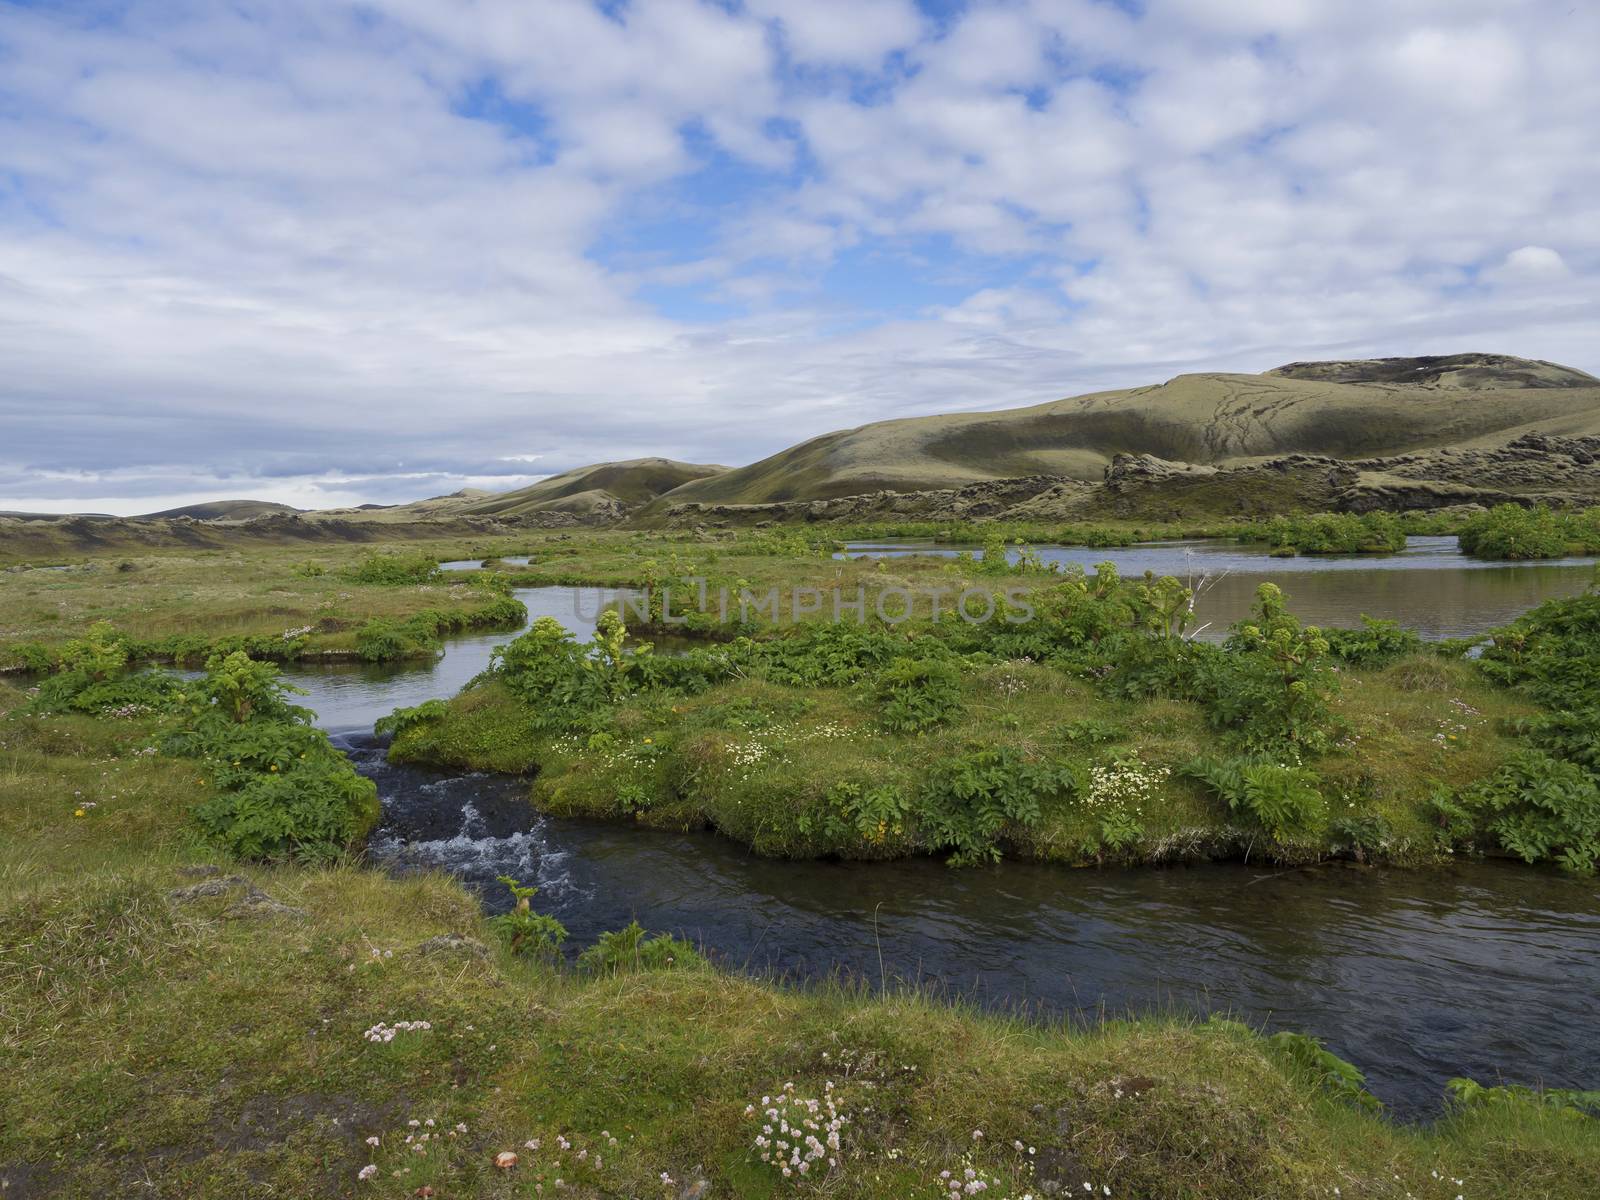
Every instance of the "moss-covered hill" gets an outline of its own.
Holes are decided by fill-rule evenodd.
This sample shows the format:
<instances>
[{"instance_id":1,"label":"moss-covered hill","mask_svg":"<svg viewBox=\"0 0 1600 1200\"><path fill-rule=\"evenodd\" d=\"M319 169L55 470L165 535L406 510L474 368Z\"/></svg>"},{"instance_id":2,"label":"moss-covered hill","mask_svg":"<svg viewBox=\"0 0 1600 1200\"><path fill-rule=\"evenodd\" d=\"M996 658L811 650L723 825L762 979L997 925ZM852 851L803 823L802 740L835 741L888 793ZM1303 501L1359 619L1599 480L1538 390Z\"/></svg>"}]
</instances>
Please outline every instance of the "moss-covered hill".
<instances>
[{"instance_id":1,"label":"moss-covered hill","mask_svg":"<svg viewBox=\"0 0 1600 1200\"><path fill-rule=\"evenodd\" d=\"M1018 409L931 416L879 422L818 437L743 468L684 484L663 497L663 504L702 502L731 504L829 498L885 490L907 492L959 487L988 479L1046 475L1098 482L1117 454L1146 454L1178 462L1221 465L1296 453L1359 460L1439 449L1495 446L1531 432L1576 436L1600 434L1600 380L1569 368L1505 356L1459 355L1413 359L1291 364L1263 374L1195 374L1178 376L1164 384L1091 394Z\"/></svg>"}]
</instances>

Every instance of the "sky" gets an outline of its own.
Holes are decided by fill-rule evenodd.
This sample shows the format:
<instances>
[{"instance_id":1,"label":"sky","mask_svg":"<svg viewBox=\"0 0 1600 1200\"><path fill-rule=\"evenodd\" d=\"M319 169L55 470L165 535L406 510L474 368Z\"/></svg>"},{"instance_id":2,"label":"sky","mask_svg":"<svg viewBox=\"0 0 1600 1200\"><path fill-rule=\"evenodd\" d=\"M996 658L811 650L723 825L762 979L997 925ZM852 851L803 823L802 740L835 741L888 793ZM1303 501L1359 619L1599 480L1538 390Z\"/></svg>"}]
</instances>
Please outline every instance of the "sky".
<instances>
[{"instance_id":1,"label":"sky","mask_svg":"<svg viewBox=\"0 0 1600 1200\"><path fill-rule=\"evenodd\" d=\"M649 455L740 465L831 430L898 416L1015 406L1206 370L1258 371L1296 359L1489 350L1600 370L1600 6L1582 0L174 0L0 2L0 509L139 513L202 499L249 497L313 507L406 501L469 486L503 491L584 463Z\"/></svg>"}]
</instances>

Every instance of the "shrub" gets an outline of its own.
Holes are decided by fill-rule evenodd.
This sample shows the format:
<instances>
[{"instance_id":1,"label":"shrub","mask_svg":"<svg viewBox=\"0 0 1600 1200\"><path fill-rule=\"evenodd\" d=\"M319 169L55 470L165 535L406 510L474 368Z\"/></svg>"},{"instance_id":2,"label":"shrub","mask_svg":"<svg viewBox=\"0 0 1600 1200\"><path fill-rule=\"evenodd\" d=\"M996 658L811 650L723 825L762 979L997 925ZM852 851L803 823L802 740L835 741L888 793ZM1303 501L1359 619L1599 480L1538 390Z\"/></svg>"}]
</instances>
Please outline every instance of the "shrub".
<instances>
[{"instance_id":1,"label":"shrub","mask_svg":"<svg viewBox=\"0 0 1600 1200\"><path fill-rule=\"evenodd\" d=\"M1331 655L1342 662L1359 667L1377 667L1386 665L1406 656L1420 652L1424 646L1420 637L1415 631L1400 628L1398 622L1376 619L1363 615L1361 619L1363 628L1356 630L1329 630L1324 633Z\"/></svg>"},{"instance_id":2,"label":"shrub","mask_svg":"<svg viewBox=\"0 0 1600 1200\"><path fill-rule=\"evenodd\" d=\"M1227 803L1228 807L1280 843L1302 840L1320 832L1326 820L1326 801L1316 786L1317 776L1308 769L1259 760L1199 758L1184 766L1184 773L1201 782Z\"/></svg>"},{"instance_id":3,"label":"shrub","mask_svg":"<svg viewBox=\"0 0 1600 1200\"><path fill-rule=\"evenodd\" d=\"M426 554L375 554L367 554L354 566L345 572L345 577L355 583L393 586L430 583L439 578L440 568L436 559Z\"/></svg>"},{"instance_id":4,"label":"shrub","mask_svg":"<svg viewBox=\"0 0 1600 1200\"><path fill-rule=\"evenodd\" d=\"M998 840L1008 823L1027 828L1039 823L1043 799L1078 787L1077 773L1069 765L1032 761L1010 748L979 749L935 763L913 812L931 846L951 849L950 865L966 865L1000 858Z\"/></svg>"},{"instance_id":5,"label":"shrub","mask_svg":"<svg viewBox=\"0 0 1600 1200\"><path fill-rule=\"evenodd\" d=\"M736 643L736 649L749 656L758 674L772 682L792 686L849 686L874 675L907 652L907 637L878 626L859 626L840 622L808 624L785 635L765 641Z\"/></svg>"},{"instance_id":6,"label":"shrub","mask_svg":"<svg viewBox=\"0 0 1600 1200\"><path fill-rule=\"evenodd\" d=\"M1329 643L1316 627L1303 627L1287 610L1281 590L1268 582L1259 586L1253 619L1236 625L1223 653L1203 658L1198 690L1212 723L1231 732L1246 750L1259 754L1319 752L1331 741L1332 716L1328 701L1334 684Z\"/></svg>"},{"instance_id":7,"label":"shrub","mask_svg":"<svg viewBox=\"0 0 1600 1200\"><path fill-rule=\"evenodd\" d=\"M200 759L216 793L196 808L196 820L207 833L240 857L263 859L290 857L320 861L338 854L375 824L379 813L375 784L360 775L311 722L312 713L289 703L286 696L295 690L278 681L276 668L237 652L208 660L206 677L175 699L187 702L181 725L166 736L162 748L172 755Z\"/></svg>"},{"instance_id":8,"label":"shrub","mask_svg":"<svg viewBox=\"0 0 1600 1200\"><path fill-rule=\"evenodd\" d=\"M392 735L397 736L414 727L444 719L450 710L444 700L435 698L416 706L396 709L388 716L381 718L376 722L374 731L379 735Z\"/></svg>"},{"instance_id":9,"label":"shrub","mask_svg":"<svg viewBox=\"0 0 1600 1200\"><path fill-rule=\"evenodd\" d=\"M1565 1089L1535 1089L1518 1085L1486 1086L1468 1078L1450 1078L1446 1084L1447 1100L1453 1108L1467 1110L1497 1107L1543 1109L1554 1113L1565 1119L1580 1121L1600 1117L1600 1091L1585 1091Z\"/></svg>"},{"instance_id":10,"label":"shrub","mask_svg":"<svg viewBox=\"0 0 1600 1200\"><path fill-rule=\"evenodd\" d=\"M404 626L388 619L374 618L365 623L356 634L357 655L365 662L386 662L414 656L435 649L438 640L430 633L421 632L415 626Z\"/></svg>"},{"instance_id":11,"label":"shrub","mask_svg":"<svg viewBox=\"0 0 1600 1200\"><path fill-rule=\"evenodd\" d=\"M508 889L514 899L514 906L510 911L490 918L489 925L504 941L514 954L552 963L559 959L561 945L569 935L565 926L552 915L532 912L531 899L538 891L538 887L522 885L510 876L499 876L498 881Z\"/></svg>"},{"instance_id":12,"label":"shrub","mask_svg":"<svg viewBox=\"0 0 1600 1200\"><path fill-rule=\"evenodd\" d=\"M533 709L535 726L552 731L568 730L585 723L609 698L602 675L589 667L586 650L558 620L542 616L523 634L495 652L494 669L514 696Z\"/></svg>"},{"instance_id":13,"label":"shrub","mask_svg":"<svg viewBox=\"0 0 1600 1200\"><path fill-rule=\"evenodd\" d=\"M644 929L636 920L623 929L602 933L596 943L582 952L576 961L579 970L596 975L609 975L629 971L646 971L695 968L704 965L705 960L689 942L664 934L647 936Z\"/></svg>"},{"instance_id":14,"label":"shrub","mask_svg":"<svg viewBox=\"0 0 1600 1200\"><path fill-rule=\"evenodd\" d=\"M824 815L820 823L822 833L835 840L855 839L868 844L878 845L903 834L910 811L909 800L900 789L890 784L871 786L853 782L839 782L829 788L824 798ZM810 832L810 823L802 818L802 832Z\"/></svg>"},{"instance_id":15,"label":"shrub","mask_svg":"<svg viewBox=\"0 0 1600 1200\"><path fill-rule=\"evenodd\" d=\"M1520 689L1542 703L1555 708L1574 708L1600 702L1600 594L1594 593L1547 601L1495 632L1480 660L1481 669L1494 680Z\"/></svg>"},{"instance_id":16,"label":"shrub","mask_svg":"<svg viewBox=\"0 0 1600 1200\"><path fill-rule=\"evenodd\" d=\"M1361 515L1349 514L1318 514L1294 517L1281 517L1268 522L1263 532L1265 539L1275 550L1289 553L1324 554L1386 553L1402 551L1406 545L1406 535L1400 519L1390 513L1376 512Z\"/></svg>"},{"instance_id":17,"label":"shrub","mask_svg":"<svg viewBox=\"0 0 1600 1200\"><path fill-rule=\"evenodd\" d=\"M1317 1038L1285 1030L1267 1038L1268 1047L1294 1072L1336 1098L1375 1112L1382 1107L1381 1102L1366 1089L1366 1077L1355 1065L1333 1054Z\"/></svg>"},{"instance_id":18,"label":"shrub","mask_svg":"<svg viewBox=\"0 0 1600 1200\"><path fill-rule=\"evenodd\" d=\"M1537 749L1517 752L1492 775L1464 790L1459 799L1463 808L1476 814L1502 847L1532 863L1551 859L1572 870L1591 871L1600 855L1600 780L1577 764L1557 758Z\"/></svg>"},{"instance_id":19,"label":"shrub","mask_svg":"<svg viewBox=\"0 0 1600 1200\"><path fill-rule=\"evenodd\" d=\"M1514 504L1503 504L1469 519L1459 533L1459 544L1463 552L1477 558L1501 560L1529 560L1561 557L1569 551L1569 521L1544 505L1527 508Z\"/></svg>"},{"instance_id":20,"label":"shrub","mask_svg":"<svg viewBox=\"0 0 1600 1200\"><path fill-rule=\"evenodd\" d=\"M961 708L961 672L953 662L937 659L899 659L881 672L874 688L874 696L880 707L880 721L887 730L899 733L921 733L951 719Z\"/></svg>"},{"instance_id":21,"label":"shrub","mask_svg":"<svg viewBox=\"0 0 1600 1200\"><path fill-rule=\"evenodd\" d=\"M127 640L107 622L96 622L80 637L69 641L61 651L57 671L42 682L28 707L30 711L42 713L73 712L130 716L169 709L180 688L177 679L162 672L129 672L130 648Z\"/></svg>"}]
</instances>

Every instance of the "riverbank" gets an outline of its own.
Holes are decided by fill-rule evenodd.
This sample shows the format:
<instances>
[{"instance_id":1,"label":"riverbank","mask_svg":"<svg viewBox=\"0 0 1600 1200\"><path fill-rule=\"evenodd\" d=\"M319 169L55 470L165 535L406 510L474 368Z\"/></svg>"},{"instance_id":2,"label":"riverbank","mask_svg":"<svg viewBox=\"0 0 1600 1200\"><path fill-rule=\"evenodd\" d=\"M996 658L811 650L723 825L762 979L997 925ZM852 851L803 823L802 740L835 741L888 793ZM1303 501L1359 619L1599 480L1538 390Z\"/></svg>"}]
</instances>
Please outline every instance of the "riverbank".
<instances>
[{"instance_id":1,"label":"riverbank","mask_svg":"<svg viewBox=\"0 0 1600 1200\"><path fill-rule=\"evenodd\" d=\"M1600 1149L1595 1122L1509 1098L1462 1108L1430 1128L1399 1128L1328 1091L1293 1054L1227 1022L1114 1021L1083 1032L999 1019L909 995L880 997L843 987L794 991L698 968L586 978L514 958L499 947L473 896L438 874L395 879L350 866L265 868L227 862L198 837L187 813L208 794L190 763L142 752L153 731L148 719L17 716L19 693L0 685L0 771L8 784L0 816L0 984L10 1085L0 1103L0 1173L21 1195L102 1196L151 1182L176 1195L463 1195L775 1196L794 1190L852 1197L944 1196L943 1171L982 1173L994 1196L1100 1191L1123 1197L1275 1196L1451 1197L1587 1197ZM762 1096L825 1097L830 1080L844 1116L837 1166L797 1183L758 1161Z\"/></svg>"},{"instance_id":2,"label":"riverbank","mask_svg":"<svg viewBox=\"0 0 1600 1200\"><path fill-rule=\"evenodd\" d=\"M1588 704L1594 682L1569 665L1589 661L1600 632L1600 597L1556 599L1494 634L1481 662L1464 661L1460 645L1426 649L1415 634L1384 623L1326 633L1297 621L1274 585L1262 584L1255 611L1220 647L1181 636L1191 593L1174 579L1122 581L1110 569L1037 588L992 622L816 623L663 658L632 644L616 618L585 647L548 619L510 645L497 670L448 703L435 700L389 719L397 760L536 775L532 798L545 812L626 820L662 828L712 827L767 856L867 858L937 853L962 866L1011 854L1073 864L1148 863L1238 857L1298 864L1337 856L1406 866L1458 854L1504 853L1591 871L1600 847Z\"/></svg>"}]
</instances>

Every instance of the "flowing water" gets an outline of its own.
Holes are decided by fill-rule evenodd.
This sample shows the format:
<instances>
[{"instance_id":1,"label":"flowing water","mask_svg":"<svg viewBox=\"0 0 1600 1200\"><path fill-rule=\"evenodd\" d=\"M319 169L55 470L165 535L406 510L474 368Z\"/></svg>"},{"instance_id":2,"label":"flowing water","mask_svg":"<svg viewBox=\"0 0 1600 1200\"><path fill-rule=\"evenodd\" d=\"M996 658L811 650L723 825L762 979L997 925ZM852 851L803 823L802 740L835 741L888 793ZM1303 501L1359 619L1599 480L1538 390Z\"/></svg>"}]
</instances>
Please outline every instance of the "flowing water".
<instances>
[{"instance_id":1,"label":"flowing water","mask_svg":"<svg viewBox=\"0 0 1600 1200\"><path fill-rule=\"evenodd\" d=\"M1430 639L1470 636L1502 624L1547 598L1580 594L1595 576L1595 558L1574 558L1519 564L1479 561L1460 554L1454 537L1411 537L1405 550L1391 555L1300 556L1275 559L1265 546L1211 540L1179 541L1102 549L1048 546L1034 547L1044 562L1064 566L1078 564L1091 574L1100 562L1113 562L1121 576L1172 575L1196 587L1196 625L1204 627L1202 636L1222 637L1229 625L1248 615L1259 583L1274 582L1288 595L1291 610L1305 623L1328 627L1357 627L1362 615L1394 620ZM976 548L913 538L847 544L845 556L887 558L915 555L953 556ZM1013 547L1008 556L1015 562L1021 551Z\"/></svg>"},{"instance_id":2,"label":"flowing water","mask_svg":"<svg viewBox=\"0 0 1600 1200\"><path fill-rule=\"evenodd\" d=\"M527 804L527 781L494 775L444 773L390 764L370 725L393 708L452 693L483 668L508 634L454 638L437 664L389 669L301 666L288 673L334 738L379 786L385 820L370 842L370 855L393 870L445 868L482 892L490 908L504 907L494 877L504 873L541 886L540 903L566 923L578 945L631 919L688 937L724 964L804 980L841 972L867 979L910 979L999 1009L1088 1018L1151 1011L1227 1012L1244 1021L1316 1034L1367 1071L1373 1089L1402 1118L1437 1112L1445 1079L1454 1075L1571 1087L1600 1087L1600 900L1593 883L1511 865L1467 863L1437 871L1383 871L1336 865L1295 871L1231 864L1175 869L1073 870L1014 862L959 872L929 861L864 864L766 861L713 834L679 834L541 817ZM553 615L586 637L608 592L580 587L519 589L532 616Z\"/></svg>"}]
</instances>

